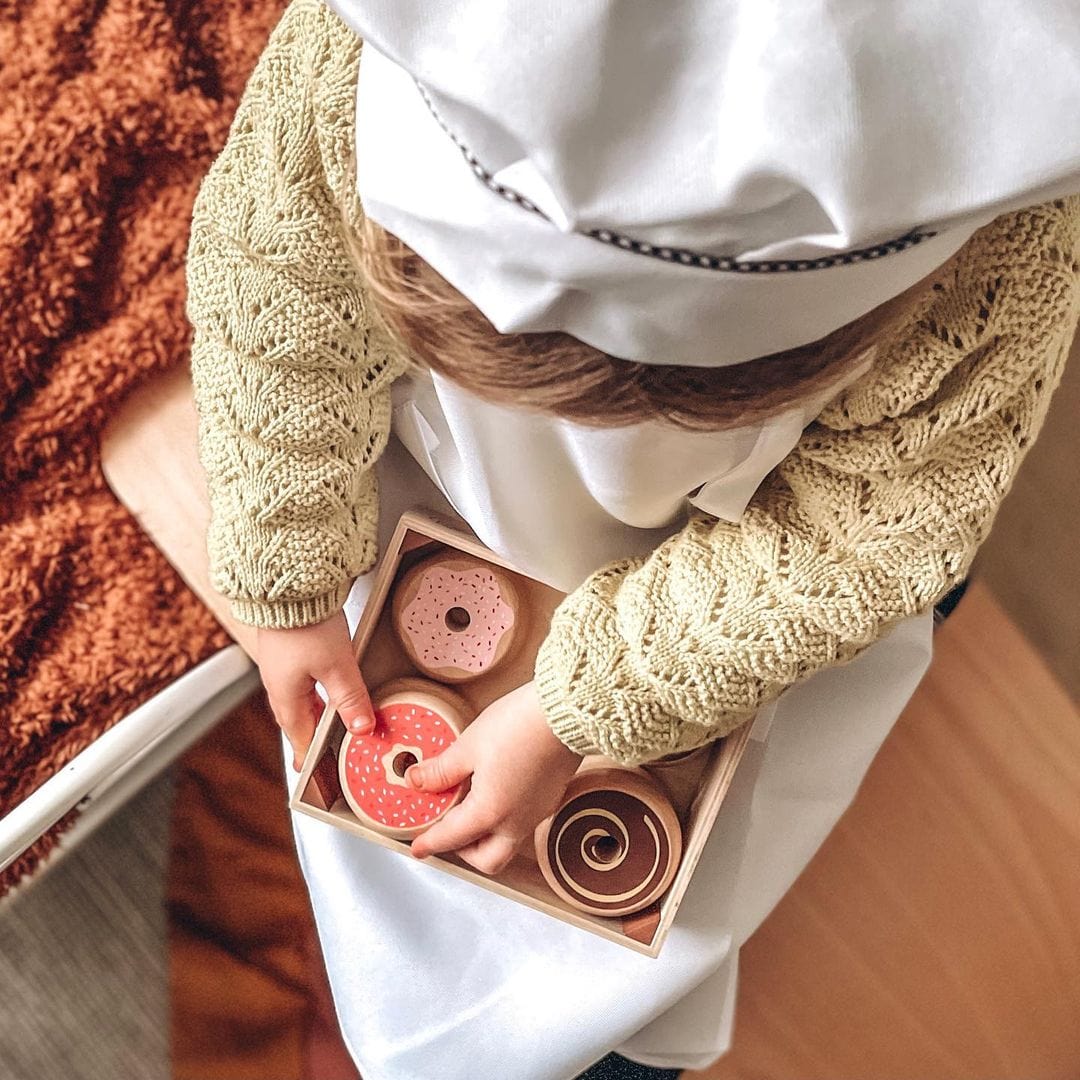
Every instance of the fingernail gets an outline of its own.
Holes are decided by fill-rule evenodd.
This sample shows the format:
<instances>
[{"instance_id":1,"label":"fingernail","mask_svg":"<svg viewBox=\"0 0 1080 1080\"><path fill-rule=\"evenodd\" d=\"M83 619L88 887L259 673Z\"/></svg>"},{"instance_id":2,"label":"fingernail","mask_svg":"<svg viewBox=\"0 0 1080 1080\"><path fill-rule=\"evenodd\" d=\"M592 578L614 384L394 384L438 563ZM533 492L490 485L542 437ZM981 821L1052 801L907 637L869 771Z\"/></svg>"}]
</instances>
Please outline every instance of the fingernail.
<instances>
[{"instance_id":1,"label":"fingernail","mask_svg":"<svg viewBox=\"0 0 1080 1080\"><path fill-rule=\"evenodd\" d=\"M367 717L359 716L349 722L349 729L358 733L368 733L373 729L374 723Z\"/></svg>"},{"instance_id":2,"label":"fingernail","mask_svg":"<svg viewBox=\"0 0 1080 1080\"><path fill-rule=\"evenodd\" d=\"M419 788L422 782L422 778L418 767L414 765L408 768L404 774L407 783L414 788Z\"/></svg>"}]
</instances>

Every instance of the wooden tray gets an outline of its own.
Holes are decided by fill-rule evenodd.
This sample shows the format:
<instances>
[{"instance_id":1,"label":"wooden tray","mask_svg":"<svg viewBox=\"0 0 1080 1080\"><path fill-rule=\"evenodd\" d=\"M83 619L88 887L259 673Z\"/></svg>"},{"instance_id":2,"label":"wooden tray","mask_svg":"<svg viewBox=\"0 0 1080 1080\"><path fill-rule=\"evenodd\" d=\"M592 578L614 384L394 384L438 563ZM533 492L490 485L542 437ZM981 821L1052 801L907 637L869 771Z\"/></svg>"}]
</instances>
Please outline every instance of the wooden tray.
<instances>
[{"instance_id":1,"label":"wooden tray","mask_svg":"<svg viewBox=\"0 0 1080 1080\"><path fill-rule=\"evenodd\" d=\"M730 736L690 754L644 766L667 790L683 825L684 855L672 885L658 902L641 912L621 918L594 916L567 906L546 884L527 842L512 862L497 877L486 876L452 855L428 857L424 865L449 873L643 954L656 958L670 929L750 735L748 723ZM514 657L491 673L453 687L478 712L502 695L532 678L535 657L562 593L521 573L470 535L429 516L409 512L401 517L384 557L354 637L355 656L370 689L395 677L418 675L392 629L390 595L399 577L420 559L449 548L474 555L509 572L531 617L528 637L514 648ZM410 857L408 842L389 838L361 824L341 796L336 756L346 729L329 706L321 718L292 797L290 807Z\"/></svg>"}]
</instances>

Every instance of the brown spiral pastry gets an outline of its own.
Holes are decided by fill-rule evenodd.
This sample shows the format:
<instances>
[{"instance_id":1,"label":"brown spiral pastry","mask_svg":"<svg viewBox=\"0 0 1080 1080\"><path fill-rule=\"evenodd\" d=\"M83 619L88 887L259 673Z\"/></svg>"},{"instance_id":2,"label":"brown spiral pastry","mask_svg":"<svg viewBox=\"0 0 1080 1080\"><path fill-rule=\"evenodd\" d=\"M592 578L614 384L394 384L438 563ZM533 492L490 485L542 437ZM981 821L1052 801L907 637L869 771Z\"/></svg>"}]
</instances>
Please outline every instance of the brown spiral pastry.
<instances>
[{"instance_id":1,"label":"brown spiral pastry","mask_svg":"<svg viewBox=\"0 0 1080 1080\"><path fill-rule=\"evenodd\" d=\"M591 914L615 917L637 912L665 893L676 873L682 853L682 837L678 817L660 786L642 771L617 768L584 769L571 779L559 809L538 826L534 839L538 864L550 888L569 905Z\"/></svg>"}]
</instances>

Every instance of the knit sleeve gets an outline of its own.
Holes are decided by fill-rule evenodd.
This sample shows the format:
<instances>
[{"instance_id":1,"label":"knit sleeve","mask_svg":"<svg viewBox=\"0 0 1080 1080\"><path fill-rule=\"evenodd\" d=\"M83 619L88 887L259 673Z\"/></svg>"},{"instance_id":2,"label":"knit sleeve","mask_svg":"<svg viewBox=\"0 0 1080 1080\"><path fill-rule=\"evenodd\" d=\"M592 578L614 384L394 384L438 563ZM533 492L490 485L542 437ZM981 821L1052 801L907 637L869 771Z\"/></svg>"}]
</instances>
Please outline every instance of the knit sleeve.
<instances>
[{"instance_id":1,"label":"knit sleeve","mask_svg":"<svg viewBox=\"0 0 1080 1080\"><path fill-rule=\"evenodd\" d=\"M211 510L208 543L213 587L229 598L236 619L262 627L292 627L325 619L342 605L352 579L376 561L377 492L373 466L389 434L389 387L399 368L371 325L347 245L342 195L352 151L353 102L360 45L354 35L318 0L293 0L273 34L247 86L225 146L203 182L195 204L188 256L188 314L194 330L191 363L199 421L200 456L207 476Z\"/></svg>"},{"instance_id":2,"label":"knit sleeve","mask_svg":"<svg viewBox=\"0 0 1080 1080\"><path fill-rule=\"evenodd\" d=\"M849 661L901 619L927 609L963 578L1042 421L1061 374L1080 309L1080 197L1001 217L972 238L959 261L933 284L908 326L880 346L878 364L830 404L759 490L738 524L698 515L647 558L610 565L591 576L560 605L537 659L536 680L543 709L556 736L579 753L603 753L627 765L650 760L724 736L791 685L826 667Z\"/></svg>"}]
</instances>

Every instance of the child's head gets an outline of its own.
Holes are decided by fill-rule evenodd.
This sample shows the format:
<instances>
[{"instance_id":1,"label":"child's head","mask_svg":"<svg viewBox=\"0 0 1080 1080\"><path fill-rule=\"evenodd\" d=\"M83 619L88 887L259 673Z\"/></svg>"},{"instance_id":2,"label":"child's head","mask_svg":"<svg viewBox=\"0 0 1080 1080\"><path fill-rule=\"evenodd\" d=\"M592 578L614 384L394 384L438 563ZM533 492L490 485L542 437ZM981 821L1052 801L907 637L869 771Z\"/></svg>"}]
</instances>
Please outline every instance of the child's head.
<instances>
[{"instance_id":1,"label":"child's head","mask_svg":"<svg viewBox=\"0 0 1080 1080\"><path fill-rule=\"evenodd\" d=\"M500 334L476 307L407 246L373 222L365 221L353 250L386 328L405 345L411 357L487 400L535 409L594 426L617 426L655 418L696 430L718 430L770 417L835 380L864 360L868 349L884 344L906 319L939 270L891 300L815 342L739 364L714 368L634 362L613 357L561 332Z\"/></svg>"},{"instance_id":2,"label":"child's head","mask_svg":"<svg viewBox=\"0 0 1080 1080\"><path fill-rule=\"evenodd\" d=\"M328 0L366 43L355 95L356 194L367 215L392 236L368 226L362 258L385 320L416 358L483 396L606 426L653 418L700 429L729 427L773 414L851 371L873 344L887 350L944 264L998 214L1076 191L1080 171L1061 138L1076 108L1060 73L1075 69L1076 31L1047 36L1040 5L1010 5L1010 16L1025 28L1006 58L969 34L957 35L947 8L898 35L892 5L841 1L826 19L814 4L774 19L767 5L686 3L659 20L653 4L551 0L522 20L523 5L505 2L422 4L390 0Z\"/></svg>"}]
</instances>

